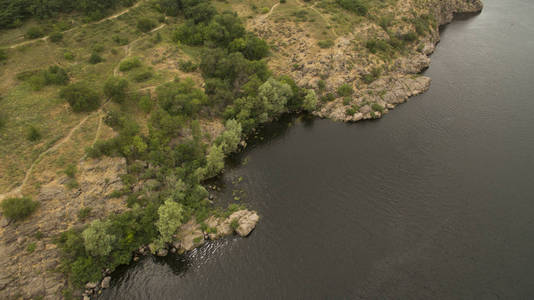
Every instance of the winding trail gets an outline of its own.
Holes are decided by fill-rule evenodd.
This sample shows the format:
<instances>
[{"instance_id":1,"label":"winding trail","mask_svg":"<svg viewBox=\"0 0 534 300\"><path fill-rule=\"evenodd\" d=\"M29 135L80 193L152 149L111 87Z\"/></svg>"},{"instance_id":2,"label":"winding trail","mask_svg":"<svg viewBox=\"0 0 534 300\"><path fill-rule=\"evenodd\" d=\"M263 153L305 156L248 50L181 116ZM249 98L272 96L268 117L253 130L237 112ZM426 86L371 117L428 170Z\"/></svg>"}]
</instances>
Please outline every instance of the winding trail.
<instances>
[{"instance_id":1,"label":"winding trail","mask_svg":"<svg viewBox=\"0 0 534 300\"><path fill-rule=\"evenodd\" d=\"M264 20L268 18L273 12L274 10L280 3L279 2L273 5L268 13L259 17L263 20Z\"/></svg>"},{"instance_id":2,"label":"winding trail","mask_svg":"<svg viewBox=\"0 0 534 300\"><path fill-rule=\"evenodd\" d=\"M27 183L34 168L42 159L46 155L51 152L56 150L64 144L70 140L75 131L79 129L88 119L92 114L90 114L85 117L75 126L69 131L67 135L58 142L40 154L32 163L27 171L26 170L25 176L21 184L17 187L10 191L0 195L0 200L10 197L22 196L22 190Z\"/></svg>"},{"instance_id":3,"label":"winding trail","mask_svg":"<svg viewBox=\"0 0 534 300\"><path fill-rule=\"evenodd\" d=\"M131 10L139 6L140 4L145 1L141 0L137 2L136 3L136 4L131 7L124 10L114 15L105 18L95 22L84 24L80 26L74 27L67 30L60 32L63 33L67 33L74 30L83 28L90 25L100 24L106 21L115 19L127 13ZM7 48L12 49L14 49L25 45L34 43L40 41L44 41L48 40L49 36L45 36L40 38L26 41L16 44L12 45Z\"/></svg>"}]
</instances>

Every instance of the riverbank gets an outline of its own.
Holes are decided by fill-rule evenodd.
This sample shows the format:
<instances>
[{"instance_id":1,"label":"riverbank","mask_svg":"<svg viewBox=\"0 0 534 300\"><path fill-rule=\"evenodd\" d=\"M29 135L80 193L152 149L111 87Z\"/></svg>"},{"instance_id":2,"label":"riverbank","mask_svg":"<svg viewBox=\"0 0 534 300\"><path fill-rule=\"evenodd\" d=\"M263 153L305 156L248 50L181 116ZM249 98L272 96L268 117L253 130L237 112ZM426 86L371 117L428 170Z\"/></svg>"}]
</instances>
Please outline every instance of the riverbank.
<instances>
[{"instance_id":1,"label":"riverbank","mask_svg":"<svg viewBox=\"0 0 534 300\"><path fill-rule=\"evenodd\" d=\"M290 75L301 86L311 87L318 91L322 90L323 100L319 107L313 114L321 118L328 118L336 121L353 122L363 120L380 118L398 105L407 101L410 97L423 93L430 87L431 79L419 74L429 67L431 55L440 39L440 27L452 21L455 14L480 12L484 6L480 0L451 0L439 1L433 0L419 6L415 1L398 1L396 5L390 8L391 16L384 12L383 21L378 22L381 26L372 21L362 22L351 32L337 35L331 48L323 49L318 45L319 41L308 34L307 30L298 24L279 22L265 18L251 21L249 25L253 31L279 48L280 55L276 56L270 63L271 68L281 75ZM419 34L415 43L404 43L405 48L396 53L398 39L412 40L408 33L415 31ZM341 94L338 88L346 84L352 88L352 93ZM425 25L420 25L421 21L413 16L429 19ZM304 6L314 9L314 5ZM425 26L431 29L426 32Z\"/></svg>"},{"instance_id":2,"label":"riverbank","mask_svg":"<svg viewBox=\"0 0 534 300\"><path fill-rule=\"evenodd\" d=\"M121 165L106 182L97 174L89 187L84 184L86 180L83 174L79 180L82 187L70 191L63 187L67 182L68 178L62 177L55 181L55 174L50 175L49 181L53 181L54 188L63 189L58 192L50 193L50 186L39 186L38 200L45 204L33 220L38 217L38 222L25 222L14 225L3 219L6 235L5 244L0 245L6 255L1 258L7 267L0 275L0 286L1 294L10 296L21 294L25 297L40 295L53 299L66 284L65 279L56 273L49 275L48 271L55 269L59 263L59 252L52 242L55 235L67 229L88 224L90 219L100 219L111 213L125 212L125 199L109 197L111 193L120 189L120 177L126 170L126 160L120 159L111 165ZM316 115L336 120L351 121L381 117L397 104L404 102L406 98L426 90L430 84L430 80L415 74L428 65L428 58L423 59L421 55L398 58L398 68L414 73L395 73L393 68L369 84L360 86L362 76L378 66L383 66L383 62L374 62L376 56L370 55L372 62L357 64L345 59L354 58L353 40L339 36L330 50L324 50L324 56L310 57L305 47L296 53L305 56L303 60L296 60L295 64L306 65L298 70L287 70L287 72L278 72L278 75L289 74L298 80L299 85L314 87L319 90L319 81L328 64L333 63L334 69L329 69L330 73L324 93L335 94L340 85L350 82L354 91L349 101L341 97L323 104ZM205 240L205 232L199 233L198 228L201 224L189 224L188 232L193 233L187 245L174 246L167 250L179 252ZM78 220L79 211L89 206L95 214L82 221ZM278 55L274 55L271 64L275 70L280 61ZM305 33L296 31L290 32L291 40L297 38ZM45 234L34 243L33 238L16 238L20 236L41 236L37 233ZM313 67L317 60L320 65L317 73L313 76ZM33 270L34 263L39 265L40 274L35 274ZM452 6L439 9L440 13L450 8L452 14L456 9ZM310 49L317 49L316 41L311 41ZM31 253L39 253L39 256L26 254L27 249L33 249ZM347 115L348 109L354 109L354 114ZM26 256L31 256L31 263L27 264ZM357 69L359 73L355 78L351 77ZM86 191L93 194L88 197L84 196ZM276 24L270 24L271 28L276 28ZM43 193L49 197L40 198ZM98 124L102 123L100 115ZM351 54L343 52L350 50ZM293 65L289 62L286 67ZM40 229L36 230L35 223ZM432 40L432 47L436 41Z\"/></svg>"}]
</instances>

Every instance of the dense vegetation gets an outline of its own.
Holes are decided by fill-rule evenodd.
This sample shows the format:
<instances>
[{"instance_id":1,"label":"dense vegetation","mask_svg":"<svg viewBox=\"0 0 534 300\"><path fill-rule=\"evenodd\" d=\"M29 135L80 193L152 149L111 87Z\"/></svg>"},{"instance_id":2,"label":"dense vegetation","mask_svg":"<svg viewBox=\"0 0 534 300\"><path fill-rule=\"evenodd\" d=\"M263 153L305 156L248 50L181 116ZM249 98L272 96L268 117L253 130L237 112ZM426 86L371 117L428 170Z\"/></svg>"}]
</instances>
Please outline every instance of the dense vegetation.
<instances>
[{"instance_id":1,"label":"dense vegetation","mask_svg":"<svg viewBox=\"0 0 534 300\"><path fill-rule=\"evenodd\" d=\"M317 104L317 97L313 91L299 88L290 77L274 78L263 59L270 53L266 42L247 32L236 14L228 12L219 14L208 1L199 0L179 1L159 0L158 5L167 15L185 17L185 23L177 27L173 35L174 42L196 47L201 52L199 65L182 62L179 67L189 72L199 70L205 82L205 89L199 89L192 79L173 80L156 88L156 101L152 102L148 96L140 96L138 102L149 115L147 132L123 109L108 110L105 122L119 134L114 138L98 142L87 151L90 157L105 155L125 157L129 163L128 174L123 177L125 188L117 193L126 196L130 211L104 220L94 222L85 228L71 230L63 234L57 241L64 254L62 268L74 283L79 284L100 279L102 269L115 267L129 262L133 251L142 245L150 244L152 252L165 247L180 224L195 215L198 222L219 211L209 204L207 191L203 185L204 181L219 174L224 168L226 156L238 150L241 140L259 124L273 120L281 114L292 111L313 111ZM76 112L96 109L100 104L100 95L81 82L67 86L60 93ZM111 76L104 85L103 94L124 109L134 101L128 92L128 80ZM206 140L198 119L224 118L225 131L213 141ZM132 57L121 61L119 69L122 73L143 67L140 58ZM142 32L154 27L143 20L137 25ZM150 168L143 167L142 161L149 162Z\"/></svg>"}]
</instances>

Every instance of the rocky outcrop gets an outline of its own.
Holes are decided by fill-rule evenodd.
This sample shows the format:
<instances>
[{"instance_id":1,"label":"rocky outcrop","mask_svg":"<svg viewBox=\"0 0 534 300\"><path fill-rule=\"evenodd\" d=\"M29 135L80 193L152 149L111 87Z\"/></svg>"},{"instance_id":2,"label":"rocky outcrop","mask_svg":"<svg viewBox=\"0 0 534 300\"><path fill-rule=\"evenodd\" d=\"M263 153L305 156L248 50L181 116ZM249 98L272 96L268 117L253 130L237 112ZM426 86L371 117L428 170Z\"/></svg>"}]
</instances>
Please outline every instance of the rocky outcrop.
<instances>
[{"instance_id":1,"label":"rocky outcrop","mask_svg":"<svg viewBox=\"0 0 534 300\"><path fill-rule=\"evenodd\" d=\"M66 283L62 274L56 271L59 264L60 253L53 241L56 235L74 226L79 226L94 220L126 209L123 199L111 199L107 196L115 190L122 188L120 175L126 172L126 161L121 158L104 158L100 160L89 160L83 161L79 164L77 177L78 187L70 189L65 186L66 178L60 177L41 187L39 193L35 199L39 201L40 206L36 213L26 220L15 222L9 222L7 226L0 227L0 299L36 298L45 299L61 299L61 291ZM88 207L92 209L89 216L83 220L78 217L79 209ZM6 223L2 217L2 224Z\"/></svg>"},{"instance_id":2,"label":"rocky outcrop","mask_svg":"<svg viewBox=\"0 0 534 300\"><path fill-rule=\"evenodd\" d=\"M482 10L481 0L435 0L427 1L422 5L413 0L397 1L396 6L388 9L394 10L398 24L404 19L409 20L415 15L431 14L437 22L435 29L420 38L417 43L412 43L402 54L392 58L384 59L379 56L369 53L365 46L365 42L371 39L388 39L391 33L401 34L413 31L412 24L408 22L394 28L387 32L371 21L362 21L348 33L337 37L332 48L324 49L318 47L317 42L302 25L291 22L275 22L265 18L259 18L248 21L249 28L274 45L278 52L275 58L270 61L270 67L278 74L291 75L299 86L319 89L318 81L322 80L326 85L324 93L336 94L336 89L343 84L350 84L356 92L351 97L323 103L314 114L319 117L348 122L379 118L400 103L404 102L410 97L426 91L430 85L430 78L418 75L430 66L430 56L439 40L439 26L451 21L455 13L472 13ZM375 70L380 70L378 80L368 79Z\"/></svg>"}]
</instances>

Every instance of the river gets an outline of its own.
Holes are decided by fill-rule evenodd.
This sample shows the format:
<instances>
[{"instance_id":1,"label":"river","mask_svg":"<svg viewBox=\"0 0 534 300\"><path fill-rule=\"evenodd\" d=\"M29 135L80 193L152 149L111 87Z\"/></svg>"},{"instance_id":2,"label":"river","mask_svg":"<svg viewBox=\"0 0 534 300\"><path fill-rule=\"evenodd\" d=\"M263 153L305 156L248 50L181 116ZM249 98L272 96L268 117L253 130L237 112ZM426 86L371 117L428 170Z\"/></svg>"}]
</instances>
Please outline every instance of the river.
<instances>
[{"instance_id":1,"label":"river","mask_svg":"<svg viewBox=\"0 0 534 300\"><path fill-rule=\"evenodd\" d=\"M247 162L228 169L221 182L224 187L223 199L231 198L233 189L243 190L243 201L250 208L258 211L262 218L255 231L247 238L229 238L207 244L185 255L162 258L147 257L137 264L119 269L113 274L112 287L104 291L100 299L363 299L532 299L534 295L534 47L534 2L530 0L484 0L485 8L480 15L458 18L443 29L441 42L426 73L434 81L429 91L408 101L380 120L346 124L317 119L289 118L267 127L262 134L266 137L233 159ZM239 177L244 178L240 183L232 184Z\"/></svg>"}]
</instances>

